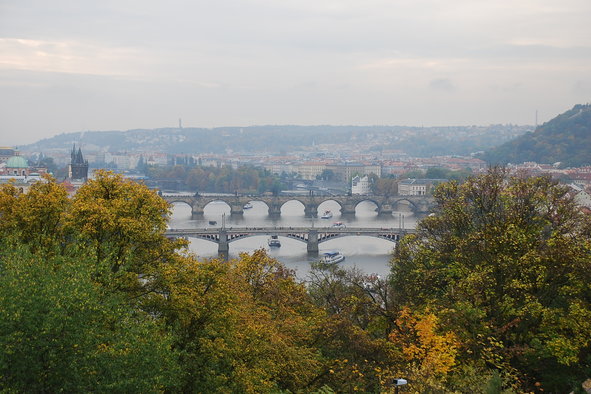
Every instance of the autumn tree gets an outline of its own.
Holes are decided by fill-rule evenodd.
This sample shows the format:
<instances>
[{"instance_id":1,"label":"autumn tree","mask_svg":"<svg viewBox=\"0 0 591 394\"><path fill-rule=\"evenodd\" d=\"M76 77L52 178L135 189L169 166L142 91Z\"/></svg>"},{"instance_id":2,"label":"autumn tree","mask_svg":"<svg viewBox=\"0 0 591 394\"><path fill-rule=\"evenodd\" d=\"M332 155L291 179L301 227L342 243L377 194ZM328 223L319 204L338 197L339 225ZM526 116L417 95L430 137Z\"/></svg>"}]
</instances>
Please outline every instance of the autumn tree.
<instances>
[{"instance_id":1,"label":"autumn tree","mask_svg":"<svg viewBox=\"0 0 591 394\"><path fill-rule=\"evenodd\" d=\"M401 350L403 361L396 366L398 373L409 380L413 390L421 392L436 390L446 391L445 381L448 374L455 365L460 343L453 332L439 332L439 322L437 316L427 310L420 313L414 313L406 306L398 314L395 327L390 334L389 338L396 347Z\"/></svg>"},{"instance_id":2,"label":"autumn tree","mask_svg":"<svg viewBox=\"0 0 591 394\"><path fill-rule=\"evenodd\" d=\"M108 260L113 273L118 273L117 286L138 292L143 292L147 286L153 285L160 265L174 258L176 250L187 244L181 240L169 240L164 235L170 211L168 203L154 192L143 185L108 171L97 171L94 178L81 187L73 198L66 225L69 236L94 251L98 264Z\"/></svg>"},{"instance_id":3,"label":"autumn tree","mask_svg":"<svg viewBox=\"0 0 591 394\"><path fill-rule=\"evenodd\" d=\"M64 187L56 183L53 177L45 175L42 180L33 184L27 193L22 192L11 183L0 186L0 232L4 238L15 239L27 244L34 249L43 249L47 251L60 243L63 247L64 235L64 226L65 214L69 204L67 193Z\"/></svg>"},{"instance_id":4,"label":"autumn tree","mask_svg":"<svg viewBox=\"0 0 591 394\"><path fill-rule=\"evenodd\" d=\"M322 335L318 339L318 347L325 358L326 372L319 378L323 383L338 391L357 391L376 392L384 389L403 360L401 351L389 338L390 333L394 327L396 316L391 307L391 289L386 280L376 275L368 275L356 269L345 269L336 265L319 262L313 264L307 282L308 291L315 303L326 311L328 317L320 323Z\"/></svg>"},{"instance_id":5,"label":"autumn tree","mask_svg":"<svg viewBox=\"0 0 591 394\"><path fill-rule=\"evenodd\" d=\"M591 352L591 261L589 257L591 251L589 218L579 211L566 187L559 185L549 177L529 177L508 174L503 168L493 168L483 175L468 179L463 185L453 182L440 185L434 194L437 207L434 214L421 221L415 235L407 236L397 247L392 262L392 282L398 304L420 312L429 307L444 327L453 331L462 345L462 362L476 362L515 377L522 390L543 389L547 391L563 392L579 386L588 376Z\"/></svg>"},{"instance_id":6,"label":"autumn tree","mask_svg":"<svg viewBox=\"0 0 591 394\"><path fill-rule=\"evenodd\" d=\"M388 197L398 195L398 180L390 177L386 177L384 178L380 178L376 179L375 183L372 184L372 189L374 194Z\"/></svg>"},{"instance_id":7,"label":"autumn tree","mask_svg":"<svg viewBox=\"0 0 591 394\"><path fill-rule=\"evenodd\" d=\"M317 320L323 313L310 302L303 285L296 283L293 274L275 260L270 258L262 251L257 251L250 255L243 254L238 261L226 262L215 260L199 261L189 255L163 268L162 282L166 288L166 297L153 298L153 309L160 312L175 336L175 348L180 352L183 371L182 388L183 392L275 392L279 390L296 391L313 385L320 369L321 361L314 343L316 336Z\"/></svg>"}]
</instances>

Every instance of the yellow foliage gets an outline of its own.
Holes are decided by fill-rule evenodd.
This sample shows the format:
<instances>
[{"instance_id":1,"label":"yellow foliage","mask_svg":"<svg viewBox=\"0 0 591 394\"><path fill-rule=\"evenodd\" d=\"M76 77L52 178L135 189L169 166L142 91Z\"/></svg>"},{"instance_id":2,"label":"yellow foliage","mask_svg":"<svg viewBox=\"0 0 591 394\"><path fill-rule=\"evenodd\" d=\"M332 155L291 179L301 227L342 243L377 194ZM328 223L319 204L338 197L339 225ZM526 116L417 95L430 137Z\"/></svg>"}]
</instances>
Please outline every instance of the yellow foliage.
<instances>
[{"instance_id":1,"label":"yellow foliage","mask_svg":"<svg viewBox=\"0 0 591 394\"><path fill-rule=\"evenodd\" d=\"M391 333L389 339L396 345L400 347L405 359L412 365L416 366L421 372L421 374L429 376L436 375L445 375L455 366L458 350L459 342L455 334L450 332L442 334L438 334L438 319L433 313L427 312L421 314L412 312L408 307L404 307L401 311L396 321L397 329Z\"/></svg>"}]
</instances>

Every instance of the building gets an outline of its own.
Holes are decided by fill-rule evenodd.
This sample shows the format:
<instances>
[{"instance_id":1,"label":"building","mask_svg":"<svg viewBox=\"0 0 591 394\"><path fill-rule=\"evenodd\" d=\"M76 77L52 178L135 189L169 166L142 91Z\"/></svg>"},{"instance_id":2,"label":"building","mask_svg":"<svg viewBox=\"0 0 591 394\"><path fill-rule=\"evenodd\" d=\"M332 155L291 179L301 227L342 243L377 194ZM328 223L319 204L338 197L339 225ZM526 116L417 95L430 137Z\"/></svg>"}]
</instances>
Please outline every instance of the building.
<instances>
[{"instance_id":1,"label":"building","mask_svg":"<svg viewBox=\"0 0 591 394\"><path fill-rule=\"evenodd\" d=\"M404 196L422 196L431 194L432 188L440 183L447 182L447 179L407 179L405 180L401 180L398 184L398 194Z\"/></svg>"},{"instance_id":2,"label":"building","mask_svg":"<svg viewBox=\"0 0 591 394\"><path fill-rule=\"evenodd\" d=\"M574 200L576 204L587 209L591 209L591 196L582 186L575 184L570 184L569 186L574 197Z\"/></svg>"},{"instance_id":3,"label":"building","mask_svg":"<svg viewBox=\"0 0 591 394\"><path fill-rule=\"evenodd\" d=\"M377 164L348 163L347 163L345 164L335 164L327 165L325 169L330 170L335 174L335 180L343 182L348 182L356 175L360 176L374 174L379 177L381 177L382 171L381 165Z\"/></svg>"},{"instance_id":4,"label":"building","mask_svg":"<svg viewBox=\"0 0 591 394\"><path fill-rule=\"evenodd\" d=\"M299 165L297 168L298 175L305 180L313 180L317 179L317 176L321 175L323 171L327 168L326 164L323 162L313 162L309 161Z\"/></svg>"},{"instance_id":5,"label":"building","mask_svg":"<svg viewBox=\"0 0 591 394\"><path fill-rule=\"evenodd\" d=\"M12 157L18 155L18 153L15 148L7 147L0 147L0 162L5 162Z\"/></svg>"},{"instance_id":6,"label":"building","mask_svg":"<svg viewBox=\"0 0 591 394\"><path fill-rule=\"evenodd\" d=\"M69 167L68 177L73 180L83 181L85 182L88 178L88 161L84 160L80 146L77 152L74 145L71 152L71 161Z\"/></svg>"},{"instance_id":7,"label":"building","mask_svg":"<svg viewBox=\"0 0 591 394\"><path fill-rule=\"evenodd\" d=\"M11 157L5 162L0 170L2 175L13 176L20 176L24 177L29 176L31 172L29 166L28 161L24 157L16 155Z\"/></svg>"},{"instance_id":8,"label":"building","mask_svg":"<svg viewBox=\"0 0 591 394\"><path fill-rule=\"evenodd\" d=\"M367 175L360 177L357 175L352 178L351 193L354 195L369 195L371 192L369 178Z\"/></svg>"},{"instance_id":9,"label":"building","mask_svg":"<svg viewBox=\"0 0 591 394\"><path fill-rule=\"evenodd\" d=\"M20 193L27 193L32 184L41 180L39 172L45 172L43 167L36 169L29 166L28 160L21 156L16 149L1 147L0 150L0 184L9 183L15 186Z\"/></svg>"}]
</instances>

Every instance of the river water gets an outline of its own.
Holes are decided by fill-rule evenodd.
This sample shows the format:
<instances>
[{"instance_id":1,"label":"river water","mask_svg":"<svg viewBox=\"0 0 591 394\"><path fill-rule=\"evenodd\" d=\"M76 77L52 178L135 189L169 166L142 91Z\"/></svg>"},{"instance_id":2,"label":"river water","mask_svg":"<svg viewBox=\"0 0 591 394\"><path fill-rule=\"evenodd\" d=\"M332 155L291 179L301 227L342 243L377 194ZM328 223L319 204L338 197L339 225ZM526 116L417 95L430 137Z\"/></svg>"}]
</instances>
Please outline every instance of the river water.
<instances>
[{"instance_id":1,"label":"river water","mask_svg":"<svg viewBox=\"0 0 591 394\"><path fill-rule=\"evenodd\" d=\"M283 205L280 217L269 217L266 204L253 200L251 209L244 210L244 215L230 216L230 208L225 202L215 201L205 207L203 216L192 217L190 206L177 202L173 206L173 213L169 224L171 228L193 228L220 227L223 221L226 227L303 227L307 226L322 227L330 227L334 222L341 221L348 227L415 228L418 218L409 210L395 212L391 215L379 215L375 212L376 206L367 200L357 206L355 215L340 216L339 204L334 201L326 201L318 207L318 218L307 218L304 214L304 206L296 201L291 201ZM319 243L319 255L329 250L337 250L346 256L346 260L339 265L347 267L357 267L367 274L375 273L383 277L389 273L389 260L395 244L387 240L364 236L350 236ZM260 248L266 248L270 256L282 262L288 267L294 270L300 279L305 279L308 272L310 262L317 261L320 257L308 256L305 243L292 239L280 236L281 248L269 248L267 244L267 236L256 236L230 242L229 258L237 258L241 252L251 252ZM199 258L216 258L218 245L209 241L190 238L190 248ZM332 219L321 219L322 214L329 209L333 214ZM209 221L216 221L216 225L210 225Z\"/></svg>"}]
</instances>

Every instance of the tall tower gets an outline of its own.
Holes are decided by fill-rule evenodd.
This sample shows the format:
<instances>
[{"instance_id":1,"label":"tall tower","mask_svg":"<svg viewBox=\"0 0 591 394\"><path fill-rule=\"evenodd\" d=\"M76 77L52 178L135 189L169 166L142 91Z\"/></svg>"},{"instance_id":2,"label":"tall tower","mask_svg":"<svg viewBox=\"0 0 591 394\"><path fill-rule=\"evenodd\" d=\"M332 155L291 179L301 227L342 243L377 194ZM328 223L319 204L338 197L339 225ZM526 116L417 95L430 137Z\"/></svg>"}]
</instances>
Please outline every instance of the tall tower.
<instances>
[{"instance_id":1,"label":"tall tower","mask_svg":"<svg viewBox=\"0 0 591 394\"><path fill-rule=\"evenodd\" d=\"M75 180L86 181L88 177L88 161L84 160L80 146L77 152L74 145L71 152L71 162L69 166L69 179Z\"/></svg>"}]
</instances>

